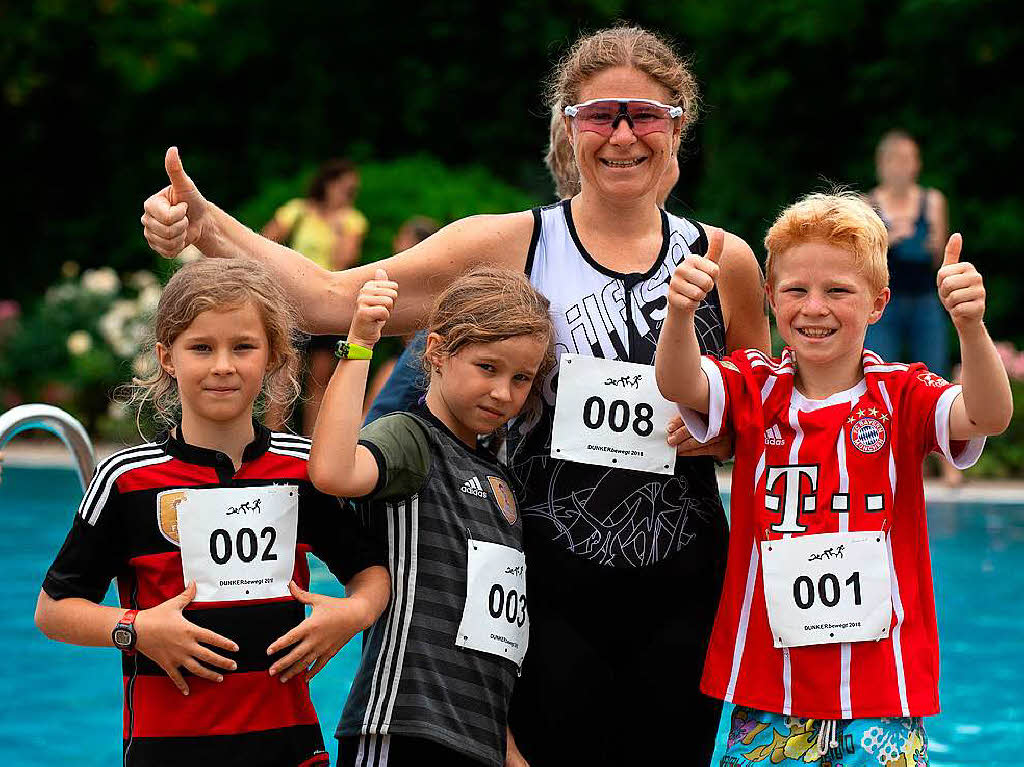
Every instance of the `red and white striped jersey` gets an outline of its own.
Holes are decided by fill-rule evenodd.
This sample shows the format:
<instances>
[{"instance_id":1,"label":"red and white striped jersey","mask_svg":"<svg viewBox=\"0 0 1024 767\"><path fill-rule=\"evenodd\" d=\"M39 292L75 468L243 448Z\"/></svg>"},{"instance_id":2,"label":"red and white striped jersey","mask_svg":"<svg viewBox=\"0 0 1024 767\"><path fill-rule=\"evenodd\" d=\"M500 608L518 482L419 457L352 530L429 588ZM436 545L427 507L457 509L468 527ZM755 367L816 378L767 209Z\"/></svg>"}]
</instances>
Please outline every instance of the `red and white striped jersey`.
<instances>
[{"instance_id":1,"label":"red and white striped jersey","mask_svg":"<svg viewBox=\"0 0 1024 767\"><path fill-rule=\"evenodd\" d=\"M795 359L788 348L777 361L757 350L741 350L724 359L702 358L702 365L711 386L708 417L683 409L684 422L698 440L712 439L727 425L735 432L736 460L732 478L730 547L724 587L706 660L701 688L707 695L772 712L824 719L931 715L938 712L939 653L921 466L926 453L938 449L960 469L973 465L981 453L985 439L949 444L949 411L960 390L919 364L887 364L871 351L862 353L864 377L856 386L821 400L808 400L794 388ZM760 541L792 536L864 530L886 532L893 610L889 637L878 641L774 648L767 615L760 562Z\"/></svg>"}]
</instances>

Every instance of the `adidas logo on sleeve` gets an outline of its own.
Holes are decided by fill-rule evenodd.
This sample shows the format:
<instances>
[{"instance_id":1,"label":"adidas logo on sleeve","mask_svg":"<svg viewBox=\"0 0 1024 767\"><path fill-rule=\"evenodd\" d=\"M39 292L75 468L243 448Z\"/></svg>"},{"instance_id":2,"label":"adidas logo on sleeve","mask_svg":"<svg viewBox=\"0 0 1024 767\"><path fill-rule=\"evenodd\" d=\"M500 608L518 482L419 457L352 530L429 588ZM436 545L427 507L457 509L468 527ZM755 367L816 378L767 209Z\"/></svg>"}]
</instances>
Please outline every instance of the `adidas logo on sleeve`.
<instances>
[{"instance_id":1,"label":"adidas logo on sleeve","mask_svg":"<svg viewBox=\"0 0 1024 767\"><path fill-rule=\"evenodd\" d=\"M778 424L775 424L765 431L765 446L781 446L785 444Z\"/></svg>"},{"instance_id":2,"label":"adidas logo on sleeve","mask_svg":"<svg viewBox=\"0 0 1024 767\"><path fill-rule=\"evenodd\" d=\"M483 498L487 498L488 496L481 483L478 477L474 476L463 484L461 488L461 492Z\"/></svg>"}]
</instances>

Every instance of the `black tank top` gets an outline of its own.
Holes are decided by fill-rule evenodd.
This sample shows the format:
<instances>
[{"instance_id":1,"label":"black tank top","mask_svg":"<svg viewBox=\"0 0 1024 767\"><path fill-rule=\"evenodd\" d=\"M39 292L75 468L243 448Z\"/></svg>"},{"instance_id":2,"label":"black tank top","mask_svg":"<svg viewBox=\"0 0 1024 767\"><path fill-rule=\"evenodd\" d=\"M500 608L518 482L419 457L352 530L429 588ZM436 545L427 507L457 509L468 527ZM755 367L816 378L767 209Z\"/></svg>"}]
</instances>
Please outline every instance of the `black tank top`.
<instances>
[{"instance_id":1,"label":"black tank top","mask_svg":"<svg viewBox=\"0 0 1024 767\"><path fill-rule=\"evenodd\" d=\"M549 457L558 367L545 382L542 409L519 419L509 429L507 466L518 481L528 557L554 546L594 564L617 568L640 568L680 556L714 559L717 570L725 561L718 550L725 542L726 524L711 457L677 459L673 476L586 465ZM653 365L658 338L666 312L668 284L674 269L689 254L705 254L708 240L700 224L662 212L663 243L656 261L646 273L620 274L599 265L579 242L568 201L534 211L535 225L526 271L533 285L549 298L556 327L556 350ZM725 329L718 292L714 289L696 311L696 322L702 353L725 355Z\"/></svg>"}]
</instances>

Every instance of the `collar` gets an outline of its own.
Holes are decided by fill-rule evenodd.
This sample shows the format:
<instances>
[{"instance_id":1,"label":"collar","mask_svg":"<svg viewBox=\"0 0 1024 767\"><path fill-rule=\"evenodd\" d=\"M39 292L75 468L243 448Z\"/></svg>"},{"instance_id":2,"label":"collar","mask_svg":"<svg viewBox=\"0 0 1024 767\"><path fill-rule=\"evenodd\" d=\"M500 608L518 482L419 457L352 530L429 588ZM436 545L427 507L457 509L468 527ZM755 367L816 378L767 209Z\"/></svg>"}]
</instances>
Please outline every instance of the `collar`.
<instances>
[{"instance_id":1,"label":"collar","mask_svg":"<svg viewBox=\"0 0 1024 767\"><path fill-rule=\"evenodd\" d=\"M451 430L447 425L433 414L426 405L425 396L421 396L419 401L409 407L409 412L429 422L465 450L473 453L478 457L490 463L497 463L497 458L495 453L486 447L478 436L476 449L472 450L456 435Z\"/></svg>"},{"instance_id":2,"label":"collar","mask_svg":"<svg viewBox=\"0 0 1024 767\"><path fill-rule=\"evenodd\" d=\"M179 422L176 427L178 437L174 435L175 429L167 431L158 436L156 441L163 444L167 453L187 463L217 468L224 466L233 467L230 457L220 451L189 444ZM269 449L271 432L268 428L254 419L253 421L254 439L246 446L242 456L242 463L248 463L262 456Z\"/></svg>"}]
</instances>

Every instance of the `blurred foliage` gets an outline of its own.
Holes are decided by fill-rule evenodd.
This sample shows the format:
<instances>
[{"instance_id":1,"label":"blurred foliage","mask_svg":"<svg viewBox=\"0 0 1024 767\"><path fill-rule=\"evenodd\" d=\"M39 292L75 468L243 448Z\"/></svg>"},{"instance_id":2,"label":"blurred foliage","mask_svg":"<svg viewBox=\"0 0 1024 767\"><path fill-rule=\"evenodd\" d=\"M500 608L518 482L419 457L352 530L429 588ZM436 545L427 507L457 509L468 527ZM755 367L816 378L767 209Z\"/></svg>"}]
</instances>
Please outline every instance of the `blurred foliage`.
<instances>
[{"instance_id":1,"label":"blurred foliage","mask_svg":"<svg viewBox=\"0 0 1024 767\"><path fill-rule=\"evenodd\" d=\"M0 203L7 216L7 248L0 296L27 304L53 280L58 264L68 260L125 271L157 266L139 233L143 199L164 184L162 157L167 145L179 144L187 168L205 194L260 227L280 202L302 191L303 174L329 156L349 156L364 167L360 207L370 219L369 259L384 255L397 222L418 212L447 219L488 208L514 209L551 200L550 182L541 162L548 129L542 81L576 35L625 19L662 32L690 56L703 92L702 113L684 146L681 179L668 207L737 232L760 254L764 231L777 210L801 195L835 181L863 190L873 185L873 148L884 131L899 126L920 138L924 160L923 183L943 190L950 203L951 227L965 233L965 253L986 275L992 334L1024 346L1024 307L1014 254L1024 250L1024 207L1018 187L1024 149L1016 139L1024 108L1024 89L1014 86L1024 63L1024 27L1020 3L1007 0L795 0L652 3L633 0L573 0L559 5L533 0L499 4L458 1L387 8L371 2L308 2L286 6L266 0L41 0L4 4L0 64L0 118L8 128ZM491 177L508 186L490 191Z\"/></svg>"},{"instance_id":2,"label":"blurred foliage","mask_svg":"<svg viewBox=\"0 0 1024 767\"><path fill-rule=\"evenodd\" d=\"M451 169L428 155L397 158L392 161L373 161L359 165L361 188L355 205L371 222L362 250L362 262L376 261L393 254L392 242L400 226L413 215L428 216L442 225L470 215L488 213L500 213L528 208L536 202L531 196L503 182L487 169L477 166ZM254 229L260 230L272 217L277 208L292 198L305 197L309 183L317 168L313 164L287 179L281 179L265 186L259 195L239 205L235 212L241 220Z\"/></svg>"}]
</instances>

